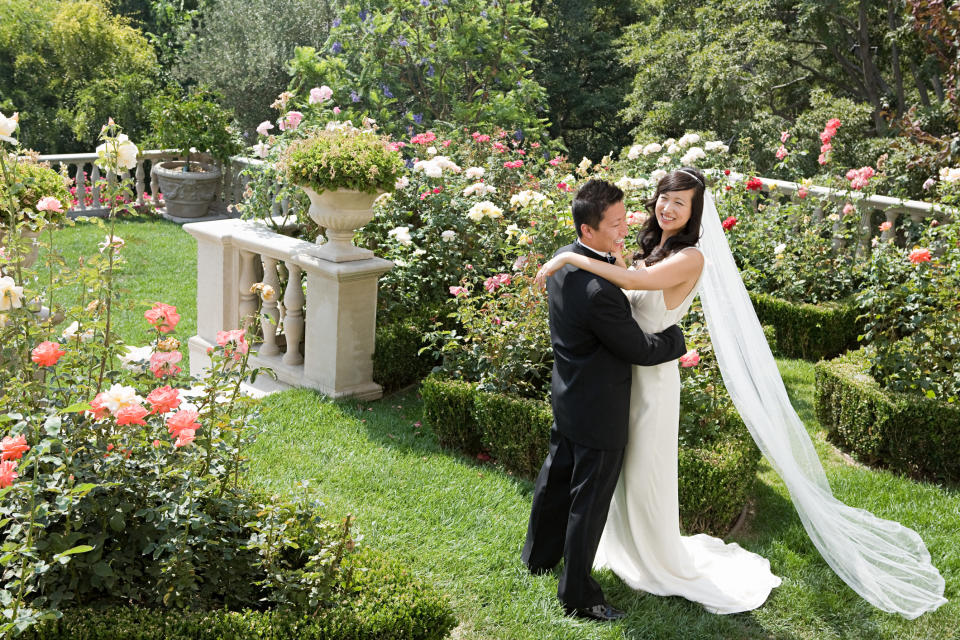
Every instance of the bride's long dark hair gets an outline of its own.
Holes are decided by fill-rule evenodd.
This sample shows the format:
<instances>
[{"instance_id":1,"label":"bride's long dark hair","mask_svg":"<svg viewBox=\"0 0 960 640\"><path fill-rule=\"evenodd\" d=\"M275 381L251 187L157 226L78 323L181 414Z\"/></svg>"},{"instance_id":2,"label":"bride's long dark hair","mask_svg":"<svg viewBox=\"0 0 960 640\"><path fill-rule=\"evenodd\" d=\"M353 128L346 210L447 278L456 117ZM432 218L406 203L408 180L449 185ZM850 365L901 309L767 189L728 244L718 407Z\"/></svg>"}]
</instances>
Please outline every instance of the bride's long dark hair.
<instances>
[{"instance_id":1,"label":"bride's long dark hair","mask_svg":"<svg viewBox=\"0 0 960 640\"><path fill-rule=\"evenodd\" d=\"M696 245L700 237L705 187L705 179L702 173L694 168L685 167L669 173L658 182L655 193L644 205L650 215L638 234L639 251L634 254L634 261L641 260L648 266L655 264L679 250ZM684 228L678 233L668 238L663 247L659 247L662 237L662 230L657 219L655 211L656 203L662 193L690 190L695 189L691 205L691 216Z\"/></svg>"}]
</instances>

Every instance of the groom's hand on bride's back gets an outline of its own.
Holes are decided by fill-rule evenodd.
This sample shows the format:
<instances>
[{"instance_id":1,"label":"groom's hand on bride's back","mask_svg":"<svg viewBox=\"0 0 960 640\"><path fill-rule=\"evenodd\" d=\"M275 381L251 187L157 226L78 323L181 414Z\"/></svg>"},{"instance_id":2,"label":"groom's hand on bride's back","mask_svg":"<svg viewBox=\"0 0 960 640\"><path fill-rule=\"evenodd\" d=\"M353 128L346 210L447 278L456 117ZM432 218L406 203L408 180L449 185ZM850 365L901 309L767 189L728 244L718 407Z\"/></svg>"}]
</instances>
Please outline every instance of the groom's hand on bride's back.
<instances>
[{"instance_id":1,"label":"groom's hand on bride's back","mask_svg":"<svg viewBox=\"0 0 960 640\"><path fill-rule=\"evenodd\" d=\"M612 297L602 294L591 297L591 307L588 318L592 331L610 352L629 363L644 366L655 365L677 359L687 351L682 332L678 326L674 325L659 333L646 333L639 327L626 306Z\"/></svg>"}]
</instances>

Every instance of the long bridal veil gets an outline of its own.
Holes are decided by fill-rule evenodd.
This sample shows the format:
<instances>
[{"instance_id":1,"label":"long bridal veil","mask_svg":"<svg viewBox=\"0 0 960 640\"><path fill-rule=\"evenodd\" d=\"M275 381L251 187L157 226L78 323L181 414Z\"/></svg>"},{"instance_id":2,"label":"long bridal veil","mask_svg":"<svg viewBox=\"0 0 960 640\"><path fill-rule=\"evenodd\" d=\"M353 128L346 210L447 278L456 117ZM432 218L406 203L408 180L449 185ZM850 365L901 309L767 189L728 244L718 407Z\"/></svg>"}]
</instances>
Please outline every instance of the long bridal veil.
<instances>
[{"instance_id":1,"label":"long bridal veil","mask_svg":"<svg viewBox=\"0 0 960 640\"><path fill-rule=\"evenodd\" d=\"M807 533L830 567L853 589L875 607L913 619L944 604L944 579L932 564L926 546L916 532L893 521L884 520L867 511L848 506L834 497L806 429L793 409L725 237L711 192L705 194L700 247L706 257L701 299L711 339L726 388L757 445L785 483Z\"/></svg>"}]
</instances>

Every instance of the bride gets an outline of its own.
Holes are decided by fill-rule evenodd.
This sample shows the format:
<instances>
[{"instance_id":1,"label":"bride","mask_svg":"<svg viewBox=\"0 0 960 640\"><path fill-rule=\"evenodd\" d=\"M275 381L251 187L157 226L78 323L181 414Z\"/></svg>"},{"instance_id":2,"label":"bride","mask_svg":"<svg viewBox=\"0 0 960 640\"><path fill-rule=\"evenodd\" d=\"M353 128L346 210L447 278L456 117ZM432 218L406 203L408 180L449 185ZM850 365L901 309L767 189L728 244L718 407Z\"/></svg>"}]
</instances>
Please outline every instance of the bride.
<instances>
[{"instance_id":1,"label":"bride","mask_svg":"<svg viewBox=\"0 0 960 640\"><path fill-rule=\"evenodd\" d=\"M573 253L560 253L547 262L536 276L540 282L566 264L590 271L626 290L636 321L644 331L658 332L683 317L699 292L723 380L740 414L762 452L784 480L808 534L829 565L849 585L874 606L912 619L945 603L944 582L919 536L912 530L836 501L805 429L793 409L726 242L717 211L701 172L685 167L662 177L646 207L651 214L640 233L640 248L634 268L627 270L621 256L615 266ZM622 469L593 566L610 569L632 588L659 595L677 595L703 604L712 613L728 614L758 608L781 581L771 573L767 559L708 535L682 536L679 529L677 486L677 446L680 382L676 361L652 367L634 366L630 411L630 433Z\"/></svg>"}]
</instances>

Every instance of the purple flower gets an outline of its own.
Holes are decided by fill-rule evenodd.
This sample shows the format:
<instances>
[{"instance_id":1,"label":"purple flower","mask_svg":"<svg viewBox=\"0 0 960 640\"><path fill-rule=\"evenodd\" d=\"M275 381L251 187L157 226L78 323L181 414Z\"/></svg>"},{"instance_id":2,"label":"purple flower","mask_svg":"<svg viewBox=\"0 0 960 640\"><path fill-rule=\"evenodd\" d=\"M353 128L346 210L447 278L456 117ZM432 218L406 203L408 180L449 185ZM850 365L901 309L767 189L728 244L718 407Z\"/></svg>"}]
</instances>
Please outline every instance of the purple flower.
<instances>
[{"instance_id":1,"label":"purple flower","mask_svg":"<svg viewBox=\"0 0 960 640\"><path fill-rule=\"evenodd\" d=\"M366 20L370 15L370 11L365 10L361 10L358 15L361 22L365 22Z\"/></svg>"},{"instance_id":2,"label":"purple flower","mask_svg":"<svg viewBox=\"0 0 960 640\"><path fill-rule=\"evenodd\" d=\"M519 141L523 139L523 134L522 130L516 130L513 135L514 139Z\"/></svg>"},{"instance_id":3,"label":"purple flower","mask_svg":"<svg viewBox=\"0 0 960 640\"><path fill-rule=\"evenodd\" d=\"M414 164L412 159L409 158L405 160L405 164L406 168L411 169L413 169Z\"/></svg>"},{"instance_id":4,"label":"purple flower","mask_svg":"<svg viewBox=\"0 0 960 640\"><path fill-rule=\"evenodd\" d=\"M332 28L336 28L340 26L341 24L341 19L338 17L333 20L332 24Z\"/></svg>"},{"instance_id":5,"label":"purple flower","mask_svg":"<svg viewBox=\"0 0 960 640\"><path fill-rule=\"evenodd\" d=\"M423 120L423 115L419 113L416 113L412 115L414 122L418 124L421 124Z\"/></svg>"},{"instance_id":6,"label":"purple flower","mask_svg":"<svg viewBox=\"0 0 960 640\"><path fill-rule=\"evenodd\" d=\"M425 7L429 7L430 5L430 4L429 0L421 0L420 2L421 6Z\"/></svg>"},{"instance_id":7,"label":"purple flower","mask_svg":"<svg viewBox=\"0 0 960 640\"><path fill-rule=\"evenodd\" d=\"M337 41L336 40L331 47L331 51L335 54L339 54L343 49L341 42Z\"/></svg>"},{"instance_id":8,"label":"purple flower","mask_svg":"<svg viewBox=\"0 0 960 640\"><path fill-rule=\"evenodd\" d=\"M353 89L350 93L351 100L355 103L360 102L361 98L359 94L354 90Z\"/></svg>"},{"instance_id":9,"label":"purple flower","mask_svg":"<svg viewBox=\"0 0 960 640\"><path fill-rule=\"evenodd\" d=\"M430 64L426 72L427 77L432 77L436 74L434 68L432 64Z\"/></svg>"},{"instance_id":10,"label":"purple flower","mask_svg":"<svg viewBox=\"0 0 960 640\"><path fill-rule=\"evenodd\" d=\"M383 93L384 97L389 98L393 98L394 96L387 85L383 83L382 82L380 86Z\"/></svg>"},{"instance_id":11,"label":"purple flower","mask_svg":"<svg viewBox=\"0 0 960 640\"><path fill-rule=\"evenodd\" d=\"M409 43L405 38L404 36L400 36L394 40L394 44L397 46L402 47L406 47L410 44Z\"/></svg>"},{"instance_id":12,"label":"purple flower","mask_svg":"<svg viewBox=\"0 0 960 640\"><path fill-rule=\"evenodd\" d=\"M488 17L487 12L484 10L480 12L481 17L486 18Z\"/></svg>"}]
</instances>

